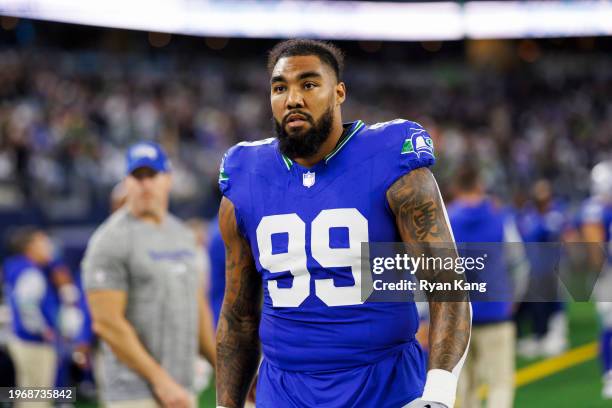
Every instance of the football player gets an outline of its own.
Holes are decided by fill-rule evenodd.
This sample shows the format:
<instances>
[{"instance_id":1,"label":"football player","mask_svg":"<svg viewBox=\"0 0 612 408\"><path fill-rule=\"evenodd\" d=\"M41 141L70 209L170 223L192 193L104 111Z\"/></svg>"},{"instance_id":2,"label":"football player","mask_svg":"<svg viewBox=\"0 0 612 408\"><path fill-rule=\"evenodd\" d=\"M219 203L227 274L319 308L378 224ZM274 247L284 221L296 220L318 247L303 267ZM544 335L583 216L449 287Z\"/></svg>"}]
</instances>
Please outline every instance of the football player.
<instances>
[{"instance_id":1,"label":"football player","mask_svg":"<svg viewBox=\"0 0 612 408\"><path fill-rule=\"evenodd\" d=\"M449 302L430 297L429 368L426 373L422 350L415 338L419 320L414 303L364 303L361 298L361 242L403 242L418 245L425 257L441 255L435 243L454 243L437 183L428 167L435 163L432 141L426 130L418 124L404 119L369 125L359 120L343 124L341 108L348 92L342 80L342 53L330 43L308 40L290 40L276 45L269 54L270 96L276 138L240 143L229 150L222 163L219 182L224 196L218 216L226 253L226 288L217 333L217 401L218 407L241 408L258 367L257 406L262 408L293 407L453 407L458 376L467 352L471 326L471 309L466 293L459 293L459 301ZM433 282L448 278L441 270L423 276Z\"/></svg>"},{"instance_id":2,"label":"football player","mask_svg":"<svg viewBox=\"0 0 612 408\"><path fill-rule=\"evenodd\" d=\"M466 408L480 407L479 390L483 384L488 386L488 392L484 406L499 408L512 408L514 399L515 351L516 329L512 320L513 310L513 299L520 299L525 294L528 283L528 268L524 248L514 219L507 209L496 201L493 197L488 196L477 167L470 161L462 164L457 172L454 184L455 192L454 200L448 207L449 217L457 242L466 243L460 250L460 254L469 253L481 245L472 243L499 243L491 245L485 245L487 258L484 269L478 272L471 270L466 271L467 279L472 282L478 281L487 282L488 294L481 299L476 295L472 297L473 315L473 326L471 348L459 383L458 398L461 407Z\"/></svg>"},{"instance_id":3,"label":"football player","mask_svg":"<svg viewBox=\"0 0 612 408\"><path fill-rule=\"evenodd\" d=\"M523 302L517 310L516 320L530 323L534 336L525 336L518 341L517 352L524 357L531 358L541 355L545 357L549 357L561 354L568 348L568 324L564 304L558 301L548 301L546 302ZM567 209L563 202L555 198L550 182L544 179L540 179L532 186L532 199L517 215L519 229L525 242L534 243L551 243L564 241L568 235L571 225L567 218ZM558 261L555 257L543 256L541 248L551 244L527 244L526 247L530 265L532 278L534 282L551 275Z\"/></svg>"},{"instance_id":4,"label":"football player","mask_svg":"<svg viewBox=\"0 0 612 408\"><path fill-rule=\"evenodd\" d=\"M611 246L612 224L612 159L598 164L593 168L591 175L591 189L592 195L584 204L581 212L582 234L586 242L600 243L604 244L605 259L600 259L602 252L596 249L591 251L591 263L599 268L603 265L600 276L596 284L594 292L602 327L601 338L601 357L604 370L602 397L606 399L612 399L612 303L609 298L612 291L612 250Z\"/></svg>"}]
</instances>

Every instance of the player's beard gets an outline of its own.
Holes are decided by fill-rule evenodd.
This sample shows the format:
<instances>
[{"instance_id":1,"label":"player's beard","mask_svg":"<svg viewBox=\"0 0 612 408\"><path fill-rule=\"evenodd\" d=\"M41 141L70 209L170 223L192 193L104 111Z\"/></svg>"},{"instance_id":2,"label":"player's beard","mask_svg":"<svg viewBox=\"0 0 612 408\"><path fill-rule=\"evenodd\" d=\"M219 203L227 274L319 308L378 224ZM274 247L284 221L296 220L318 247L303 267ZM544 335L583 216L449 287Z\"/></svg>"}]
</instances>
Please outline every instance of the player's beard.
<instances>
[{"instance_id":1,"label":"player's beard","mask_svg":"<svg viewBox=\"0 0 612 408\"><path fill-rule=\"evenodd\" d=\"M286 132L286 122L280 123L273 117L274 126L276 134L279 140L279 150L286 156L292 159L299 158L307 158L311 157L317 153L322 144L330 137L333 120L333 108L331 107L326 110L318 121L315 123L311 116L298 111L294 112L303 115L306 121L310 123L310 127L307 131L300 130L293 132Z\"/></svg>"}]
</instances>

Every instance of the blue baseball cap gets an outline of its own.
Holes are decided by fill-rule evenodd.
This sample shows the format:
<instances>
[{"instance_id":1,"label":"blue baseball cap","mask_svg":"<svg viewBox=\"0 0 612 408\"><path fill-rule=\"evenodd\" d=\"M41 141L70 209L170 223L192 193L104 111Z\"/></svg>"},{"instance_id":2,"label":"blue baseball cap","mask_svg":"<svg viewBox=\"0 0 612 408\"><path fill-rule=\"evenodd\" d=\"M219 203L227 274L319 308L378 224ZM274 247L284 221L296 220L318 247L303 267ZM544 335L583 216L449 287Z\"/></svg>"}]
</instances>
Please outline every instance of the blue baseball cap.
<instances>
[{"instance_id":1,"label":"blue baseball cap","mask_svg":"<svg viewBox=\"0 0 612 408\"><path fill-rule=\"evenodd\" d=\"M142 167L147 167L158 172L169 172L171 167L169 160L166 154L159 144L152 142L140 142L129 147L126 158L127 164L127 169L126 173L129 174L135 170Z\"/></svg>"}]
</instances>

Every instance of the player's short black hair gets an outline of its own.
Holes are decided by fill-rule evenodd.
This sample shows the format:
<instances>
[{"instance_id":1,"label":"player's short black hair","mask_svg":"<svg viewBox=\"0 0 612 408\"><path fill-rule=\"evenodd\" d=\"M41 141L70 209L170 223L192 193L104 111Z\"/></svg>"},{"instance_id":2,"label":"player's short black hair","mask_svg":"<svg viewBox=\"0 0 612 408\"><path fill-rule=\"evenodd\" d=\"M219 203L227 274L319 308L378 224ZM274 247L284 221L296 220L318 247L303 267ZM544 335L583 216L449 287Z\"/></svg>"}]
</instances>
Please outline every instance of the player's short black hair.
<instances>
[{"instance_id":1,"label":"player's short black hair","mask_svg":"<svg viewBox=\"0 0 612 408\"><path fill-rule=\"evenodd\" d=\"M306 39L293 39L278 43L270 51L268 57L268 72L271 74L278 60L285 57L298 56L308 56L313 55L318 56L321 61L331 67L335 74L338 81L342 80L341 79L344 67L344 54L339 48L331 43L323 41Z\"/></svg>"},{"instance_id":2,"label":"player's short black hair","mask_svg":"<svg viewBox=\"0 0 612 408\"><path fill-rule=\"evenodd\" d=\"M478 167L472 161L464 160L457 170L455 178L455 187L460 191L472 191L479 185L480 181L480 173Z\"/></svg>"},{"instance_id":3,"label":"player's short black hair","mask_svg":"<svg viewBox=\"0 0 612 408\"><path fill-rule=\"evenodd\" d=\"M24 227L19 227L10 232L9 235L7 245L9 252L13 254L23 254L36 235L42 231L34 226L22 226Z\"/></svg>"}]
</instances>

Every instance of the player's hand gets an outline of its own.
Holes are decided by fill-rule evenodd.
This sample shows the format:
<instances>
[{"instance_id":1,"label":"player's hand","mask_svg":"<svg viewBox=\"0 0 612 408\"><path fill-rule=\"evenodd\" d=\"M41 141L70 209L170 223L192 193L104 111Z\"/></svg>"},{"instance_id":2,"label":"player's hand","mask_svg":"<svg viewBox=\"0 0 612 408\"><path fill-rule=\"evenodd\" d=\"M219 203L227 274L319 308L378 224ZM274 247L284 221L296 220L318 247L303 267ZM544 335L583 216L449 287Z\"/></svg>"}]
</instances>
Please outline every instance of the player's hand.
<instances>
[{"instance_id":1,"label":"player's hand","mask_svg":"<svg viewBox=\"0 0 612 408\"><path fill-rule=\"evenodd\" d=\"M156 396L163 408L191 408L192 398L188 391L175 381L169 375L165 375L153 385L153 390Z\"/></svg>"},{"instance_id":2,"label":"player's hand","mask_svg":"<svg viewBox=\"0 0 612 408\"><path fill-rule=\"evenodd\" d=\"M57 337L55 331L51 328L48 327L43 329L42 334L43 339L48 343L54 343Z\"/></svg>"},{"instance_id":3,"label":"player's hand","mask_svg":"<svg viewBox=\"0 0 612 408\"><path fill-rule=\"evenodd\" d=\"M84 322L84 315L80 308L73 306L61 305L59 312L59 331L65 339L71 340L77 337L82 329Z\"/></svg>"},{"instance_id":4,"label":"player's hand","mask_svg":"<svg viewBox=\"0 0 612 408\"><path fill-rule=\"evenodd\" d=\"M83 370L88 369L91 365L91 351L89 345L83 343L75 346L75 347L72 353L72 360L77 366Z\"/></svg>"},{"instance_id":5,"label":"player's hand","mask_svg":"<svg viewBox=\"0 0 612 408\"><path fill-rule=\"evenodd\" d=\"M428 401L423 400L419 398L415 400L414 400L408 404L403 407L404 408L450 408L443 404L438 402Z\"/></svg>"}]
</instances>

